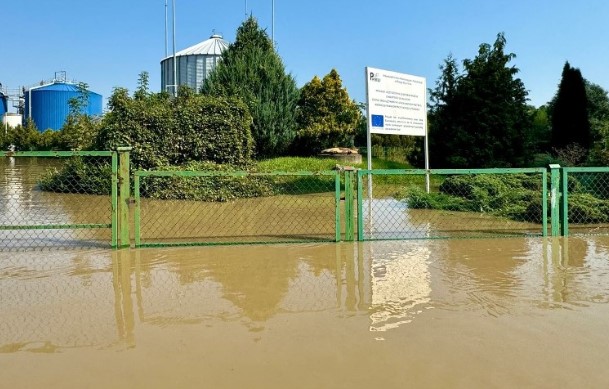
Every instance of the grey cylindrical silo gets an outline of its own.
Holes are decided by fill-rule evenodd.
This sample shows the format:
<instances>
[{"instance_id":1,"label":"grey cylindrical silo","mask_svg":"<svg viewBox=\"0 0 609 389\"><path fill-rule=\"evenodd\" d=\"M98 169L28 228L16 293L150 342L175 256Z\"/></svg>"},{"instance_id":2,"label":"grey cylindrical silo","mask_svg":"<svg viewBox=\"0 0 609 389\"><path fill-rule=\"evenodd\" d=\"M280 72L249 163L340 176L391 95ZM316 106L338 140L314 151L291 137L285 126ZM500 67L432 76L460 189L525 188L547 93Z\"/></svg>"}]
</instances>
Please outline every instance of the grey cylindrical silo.
<instances>
[{"instance_id":1,"label":"grey cylindrical silo","mask_svg":"<svg viewBox=\"0 0 609 389\"><path fill-rule=\"evenodd\" d=\"M228 42L222 39L222 36L214 34L207 40L176 53L177 83L173 79L174 72L173 67L173 55L163 59L161 62L161 86L162 90L172 92L174 85L185 85L198 92L207 76L215 67L220 59L222 54L228 47Z\"/></svg>"}]
</instances>

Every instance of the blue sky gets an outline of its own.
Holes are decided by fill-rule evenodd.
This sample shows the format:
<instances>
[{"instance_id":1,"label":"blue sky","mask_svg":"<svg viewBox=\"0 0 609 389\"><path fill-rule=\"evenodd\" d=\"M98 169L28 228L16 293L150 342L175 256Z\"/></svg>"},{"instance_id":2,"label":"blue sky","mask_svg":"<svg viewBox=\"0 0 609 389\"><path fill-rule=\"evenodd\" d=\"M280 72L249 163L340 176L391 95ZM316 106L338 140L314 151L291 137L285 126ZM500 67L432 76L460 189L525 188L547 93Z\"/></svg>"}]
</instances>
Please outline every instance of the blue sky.
<instances>
[{"instance_id":1,"label":"blue sky","mask_svg":"<svg viewBox=\"0 0 609 389\"><path fill-rule=\"evenodd\" d=\"M609 2L605 0L586 0L577 2L562 0L431 0L403 1L315 0L301 1L275 0L275 42L288 72L292 73L300 87L315 75L323 76L336 67L352 99L365 101L364 67L369 66L426 77L428 86L433 86L439 75L439 66L450 53L460 61L474 57L480 43L493 43L498 32L504 32L507 39L507 51L518 55L513 62L520 70L519 76L529 91L530 104L538 106L550 100L556 91L565 61L580 69L585 78L609 90ZM151 90L160 90L160 61L164 56L164 0L1 0L2 30L4 35L0 40L0 81L5 87L16 88L53 78L55 71L67 71L68 78L89 83L91 90L103 95L105 102L115 86L134 90L140 72L149 71ZM215 31L231 42L246 13L252 13L271 36L272 0L176 0L176 51L206 40Z\"/></svg>"}]
</instances>

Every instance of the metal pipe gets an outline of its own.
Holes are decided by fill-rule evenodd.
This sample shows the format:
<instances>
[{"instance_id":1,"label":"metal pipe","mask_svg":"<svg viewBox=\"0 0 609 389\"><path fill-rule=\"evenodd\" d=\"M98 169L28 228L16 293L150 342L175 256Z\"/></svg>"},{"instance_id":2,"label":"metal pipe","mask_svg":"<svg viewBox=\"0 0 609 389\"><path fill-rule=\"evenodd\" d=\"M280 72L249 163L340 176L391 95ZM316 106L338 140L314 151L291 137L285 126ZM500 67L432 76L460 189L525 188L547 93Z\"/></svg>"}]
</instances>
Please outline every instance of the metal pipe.
<instances>
[{"instance_id":1,"label":"metal pipe","mask_svg":"<svg viewBox=\"0 0 609 389\"><path fill-rule=\"evenodd\" d=\"M172 0L172 16L173 20L172 24L173 30L173 78L174 90L173 95L177 97L177 73L176 52L175 30L175 0Z\"/></svg>"},{"instance_id":2,"label":"metal pipe","mask_svg":"<svg viewBox=\"0 0 609 389\"><path fill-rule=\"evenodd\" d=\"M168 56L168 0L165 0L165 58L169 57Z\"/></svg>"}]
</instances>

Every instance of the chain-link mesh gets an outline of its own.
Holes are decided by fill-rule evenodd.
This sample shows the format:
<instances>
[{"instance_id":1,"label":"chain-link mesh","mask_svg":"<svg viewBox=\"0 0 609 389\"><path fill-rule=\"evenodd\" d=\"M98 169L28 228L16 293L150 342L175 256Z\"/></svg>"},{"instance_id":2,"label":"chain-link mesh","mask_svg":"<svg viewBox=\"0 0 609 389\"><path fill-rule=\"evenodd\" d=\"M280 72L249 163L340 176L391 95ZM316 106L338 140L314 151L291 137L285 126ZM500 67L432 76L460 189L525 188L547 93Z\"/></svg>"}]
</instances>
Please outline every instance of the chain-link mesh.
<instances>
[{"instance_id":1,"label":"chain-link mesh","mask_svg":"<svg viewBox=\"0 0 609 389\"><path fill-rule=\"evenodd\" d=\"M135 195L136 199L135 224L136 245L252 243L314 241L337 241L338 172L306 173L219 173L182 171L178 172L136 172Z\"/></svg>"},{"instance_id":2,"label":"chain-link mesh","mask_svg":"<svg viewBox=\"0 0 609 389\"><path fill-rule=\"evenodd\" d=\"M455 237L515 236L543 235L547 228L547 205L546 174L544 169L489 169L485 170L434 170L429 172L427 184L426 172L422 170L398 171L360 171L358 176L359 186L359 233L364 240L385 239L411 239Z\"/></svg>"},{"instance_id":3,"label":"chain-link mesh","mask_svg":"<svg viewBox=\"0 0 609 389\"><path fill-rule=\"evenodd\" d=\"M61 152L52 157L53 153L0 153L3 165L0 174L0 251L16 251L40 248L110 246L111 241L112 203L112 172L111 153L97 152L93 154Z\"/></svg>"},{"instance_id":4,"label":"chain-link mesh","mask_svg":"<svg viewBox=\"0 0 609 389\"><path fill-rule=\"evenodd\" d=\"M563 196L563 200L567 202L568 226L570 233L581 234L609 234L609 168L563 168L563 186L566 187L566 200ZM565 193L564 187L562 192Z\"/></svg>"}]
</instances>

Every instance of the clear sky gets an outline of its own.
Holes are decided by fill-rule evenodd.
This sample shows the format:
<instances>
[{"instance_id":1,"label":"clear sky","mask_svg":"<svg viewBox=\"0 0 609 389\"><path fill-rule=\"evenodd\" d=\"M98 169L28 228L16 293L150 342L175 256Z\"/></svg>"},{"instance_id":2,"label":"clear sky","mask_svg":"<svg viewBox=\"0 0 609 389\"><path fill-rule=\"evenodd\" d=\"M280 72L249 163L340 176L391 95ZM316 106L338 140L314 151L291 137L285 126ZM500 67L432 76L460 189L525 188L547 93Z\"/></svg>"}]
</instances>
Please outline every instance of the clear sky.
<instances>
[{"instance_id":1,"label":"clear sky","mask_svg":"<svg viewBox=\"0 0 609 389\"><path fill-rule=\"evenodd\" d=\"M378 0L372 1L350 0L275 0L275 41L286 68L296 79L299 87L316 75L322 77L335 67L352 98L358 101L365 101L364 67L369 66L426 77L429 88L433 86L439 75L439 66L450 52L459 61L475 57L480 43L493 43L498 32L504 32L507 39L507 51L518 55L513 62L520 70L519 76L529 91L530 103L536 106L546 103L555 94L565 60L580 69L585 78L609 90L609 0L568 1L564 0ZM104 95L104 106L114 86L135 89L139 72L149 71L151 90L160 90L160 62L165 53L165 0L0 0L0 16L3 36L0 40L0 81L5 87L17 88L53 78L56 71L67 71L68 78L88 83L91 90ZM253 14L270 36L272 32L272 0L176 0L176 51L208 39L214 30L230 42L234 41L236 30L247 14ZM169 18L171 23L171 0L169 0Z\"/></svg>"}]
</instances>

